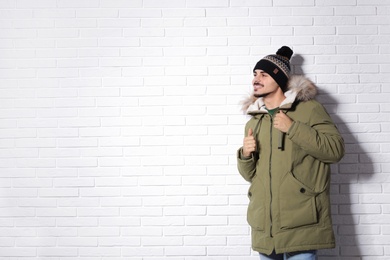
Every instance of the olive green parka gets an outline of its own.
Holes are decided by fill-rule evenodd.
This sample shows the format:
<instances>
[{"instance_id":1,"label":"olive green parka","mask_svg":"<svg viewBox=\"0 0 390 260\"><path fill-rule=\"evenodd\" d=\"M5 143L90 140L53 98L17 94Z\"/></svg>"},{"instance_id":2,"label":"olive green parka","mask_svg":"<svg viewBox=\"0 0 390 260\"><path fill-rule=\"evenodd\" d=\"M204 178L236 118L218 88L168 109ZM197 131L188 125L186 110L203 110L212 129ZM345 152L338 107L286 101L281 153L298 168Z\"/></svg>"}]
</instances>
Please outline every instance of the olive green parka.
<instances>
[{"instance_id":1,"label":"olive green parka","mask_svg":"<svg viewBox=\"0 0 390 260\"><path fill-rule=\"evenodd\" d=\"M288 90L285 94L286 98L278 108L294 121L287 133L283 133L272 126L273 119L265 108L262 98L252 97L245 102L243 108L251 118L247 123L245 129L245 135L251 127L257 143L257 151L249 158L242 157L242 148L238 149L237 158L238 169L241 176L251 184L248 192L249 202L247 214L247 220L251 228L252 244L253 250L270 255L274 249L276 253L323 249L335 247L335 240L332 227L330 197L330 164L338 162L344 156L344 144L343 139L332 120L322 105L314 99L317 92L314 83L302 76L292 76L289 81Z\"/></svg>"}]
</instances>

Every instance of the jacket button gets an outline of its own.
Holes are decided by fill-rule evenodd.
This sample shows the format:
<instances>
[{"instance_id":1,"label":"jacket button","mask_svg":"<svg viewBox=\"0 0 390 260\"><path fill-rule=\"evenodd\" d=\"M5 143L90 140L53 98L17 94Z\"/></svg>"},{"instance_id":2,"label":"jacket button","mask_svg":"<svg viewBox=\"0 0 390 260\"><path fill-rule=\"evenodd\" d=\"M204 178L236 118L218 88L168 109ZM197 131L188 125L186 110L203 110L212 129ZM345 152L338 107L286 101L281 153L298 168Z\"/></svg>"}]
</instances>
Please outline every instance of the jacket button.
<instances>
[{"instance_id":1,"label":"jacket button","mask_svg":"<svg viewBox=\"0 0 390 260\"><path fill-rule=\"evenodd\" d=\"M301 193L305 193L306 190L303 188L301 188L300 191Z\"/></svg>"},{"instance_id":2,"label":"jacket button","mask_svg":"<svg viewBox=\"0 0 390 260\"><path fill-rule=\"evenodd\" d=\"M248 196L251 197L252 195L251 191L250 193L249 191Z\"/></svg>"}]
</instances>

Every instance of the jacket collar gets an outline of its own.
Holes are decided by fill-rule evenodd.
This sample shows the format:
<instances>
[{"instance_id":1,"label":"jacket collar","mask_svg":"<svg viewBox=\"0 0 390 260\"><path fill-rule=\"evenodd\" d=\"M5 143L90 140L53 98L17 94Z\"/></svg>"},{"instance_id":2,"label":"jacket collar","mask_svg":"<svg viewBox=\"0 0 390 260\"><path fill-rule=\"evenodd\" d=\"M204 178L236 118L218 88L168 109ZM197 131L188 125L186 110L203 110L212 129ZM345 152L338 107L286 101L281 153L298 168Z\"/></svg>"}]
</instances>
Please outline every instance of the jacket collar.
<instances>
[{"instance_id":1,"label":"jacket collar","mask_svg":"<svg viewBox=\"0 0 390 260\"><path fill-rule=\"evenodd\" d=\"M317 93L317 89L314 83L307 78L303 76L298 75L294 75L290 77L287 85L288 89L284 94L286 98L279 106L279 109L287 110L290 109L295 101L306 101L314 99ZM253 94L242 102L242 110L246 112L247 114L252 115L260 114L264 113L268 113L266 109L262 98L256 98Z\"/></svg>"}]
</instances>

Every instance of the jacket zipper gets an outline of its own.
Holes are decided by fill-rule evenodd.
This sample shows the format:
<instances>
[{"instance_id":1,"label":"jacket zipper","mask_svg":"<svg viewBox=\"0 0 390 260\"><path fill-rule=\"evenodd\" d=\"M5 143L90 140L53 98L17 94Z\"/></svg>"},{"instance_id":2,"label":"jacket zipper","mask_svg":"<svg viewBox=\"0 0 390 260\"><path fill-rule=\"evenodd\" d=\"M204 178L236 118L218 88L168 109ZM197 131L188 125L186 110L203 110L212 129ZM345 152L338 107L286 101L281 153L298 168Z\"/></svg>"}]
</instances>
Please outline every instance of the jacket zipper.
<instances>
[{"instance_id":1,"label":"jacket zipper","mask_svg":"<svg viewBox=\"0 0 390 260\"><path fill-rule=\"evenodd\" d=\"M270 114L270 123L271 121L270 128L270 151L269 168L270 188L270 237L273 237L272 232L273 219L272 212L272 202L273 198L272 193L272 173L271 175L272 169L272 162L271 164L272 158L272 134L273 118Z\"/></svg>"}]
</instances>

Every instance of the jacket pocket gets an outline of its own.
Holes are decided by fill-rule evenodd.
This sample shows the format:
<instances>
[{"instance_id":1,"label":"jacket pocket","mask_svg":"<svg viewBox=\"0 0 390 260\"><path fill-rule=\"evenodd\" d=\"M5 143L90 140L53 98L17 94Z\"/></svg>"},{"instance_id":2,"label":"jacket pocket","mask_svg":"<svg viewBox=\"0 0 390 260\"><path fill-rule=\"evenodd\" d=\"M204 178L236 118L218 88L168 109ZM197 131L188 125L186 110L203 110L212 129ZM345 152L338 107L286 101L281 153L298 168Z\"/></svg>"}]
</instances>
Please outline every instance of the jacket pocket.
<instances>
[{"instance_id":1,"label":"jacket pocket","mask_svg":"<svg viewBox=\"0 0 390 260\"><path fill-rule=\"evenodd\" d=\"M254 229L260 231L265 231L265 204L266 202L265 197L265 193L264 189L257 176L255 175L251 185L248 192L249 202L247 213L247 221L250 226Z\"/></svg>"},{"instance_id":2,"label":"jacket pocket","mask_svg":"<svg viewBox=\"0 0 390 260\"><path fill-rule=\"evenodd\" d=\"M313 190L295 178L291 172L289 172L281 184L279 198L280 213L281 229L289 229L309 225L318 224L318 219L316 205L316 197L318 193L313 191Z\"/></svg>"}]
</instances>

